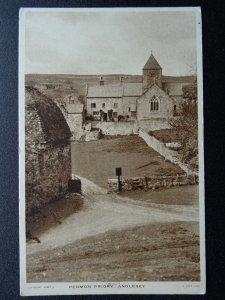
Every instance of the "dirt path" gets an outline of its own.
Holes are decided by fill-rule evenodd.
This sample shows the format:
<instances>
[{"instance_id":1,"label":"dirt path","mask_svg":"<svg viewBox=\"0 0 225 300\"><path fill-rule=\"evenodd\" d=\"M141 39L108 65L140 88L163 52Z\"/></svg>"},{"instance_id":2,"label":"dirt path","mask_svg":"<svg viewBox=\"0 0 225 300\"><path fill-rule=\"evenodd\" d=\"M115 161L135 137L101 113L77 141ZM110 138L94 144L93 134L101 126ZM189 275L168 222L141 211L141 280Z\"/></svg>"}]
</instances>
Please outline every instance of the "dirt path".
<instances>
[{"instance_id":1,"label":"dirt path","mask_svg":"<svg viewBox=\"0 0 225 300\"><path fill-rule=\"evenodd\" d=\"M80 177L82 183L82 187L84 199L84 204L83 209L65 219L62 224L48 230L38 237L42 243L35 243L29 242L27 245L27 255L64 246L78 240L111 230L115 230L124 229L138 225L142 225L150 223L163 222L186 221L198 221L198 208L191 206L173 205L171 209L171 205L150 204L146 207L139 201L121 197L117 195L108 195L106 190L98 186L92 182L84 178Z\"/></svg>"}]
</instances>

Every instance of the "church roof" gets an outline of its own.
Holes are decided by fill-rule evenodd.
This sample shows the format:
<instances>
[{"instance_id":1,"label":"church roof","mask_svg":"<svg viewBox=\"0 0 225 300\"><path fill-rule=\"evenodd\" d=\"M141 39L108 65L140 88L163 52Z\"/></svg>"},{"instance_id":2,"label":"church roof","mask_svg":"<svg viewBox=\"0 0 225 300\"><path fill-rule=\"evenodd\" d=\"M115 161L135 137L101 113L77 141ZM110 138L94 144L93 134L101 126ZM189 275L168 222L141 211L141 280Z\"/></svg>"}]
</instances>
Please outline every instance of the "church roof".
<instances>
[{"instance_id":1,"label":"church roof","mask_svg":"<svg viewBox=\"0 0 225 300\"><path fill-rule=\"evenodd\" d=\"M152 53L151 54L148 60L143 68L143 70L146 69L144 70L155 69L162 69L161 67L155 58Z\"/></svg>"},{"instance_id":2,"label":"church roof","mask_svg":"<svg viewBox=\"0 0 225 300\"><path fill-rule=\"evenodd\" d=\"M40 142L48 142L52 143L58 141L67 139L71 137L71 133L68 125L59 107L55 104L53 100L44 95L36 89L32 87L26 87L25 93L26 107L26 112L30 111L26 118L26 135L28 136L32 133L32 129L39 124L40 124L41 133L36 135L39 136ZM39 118L39 122L35 119ZM36 128L36 129L38 133L38 128Z\"/></svg>"}]
</instances>

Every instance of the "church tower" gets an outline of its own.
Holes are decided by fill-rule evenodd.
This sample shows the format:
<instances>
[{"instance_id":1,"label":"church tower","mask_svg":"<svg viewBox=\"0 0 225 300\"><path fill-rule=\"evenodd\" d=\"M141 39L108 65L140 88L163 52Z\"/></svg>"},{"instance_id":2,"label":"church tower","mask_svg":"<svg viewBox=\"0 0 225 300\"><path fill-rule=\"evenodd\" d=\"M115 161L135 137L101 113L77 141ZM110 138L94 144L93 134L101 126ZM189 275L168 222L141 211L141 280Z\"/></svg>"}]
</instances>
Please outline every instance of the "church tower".
<instances>
[{"instance_id":1,"label":"church tower","mask_svg":"<svg viewBox=\"0 0 225 300\"><path fill-rule=\"evenodd\" d=\"M143 68L143 80L142 91L143 93L151 87L151 86L155 84L159 86L161 89L162 85L162 69L161 67L151 52L151 54L148 60Z\"/></svg>"}]
</instances>

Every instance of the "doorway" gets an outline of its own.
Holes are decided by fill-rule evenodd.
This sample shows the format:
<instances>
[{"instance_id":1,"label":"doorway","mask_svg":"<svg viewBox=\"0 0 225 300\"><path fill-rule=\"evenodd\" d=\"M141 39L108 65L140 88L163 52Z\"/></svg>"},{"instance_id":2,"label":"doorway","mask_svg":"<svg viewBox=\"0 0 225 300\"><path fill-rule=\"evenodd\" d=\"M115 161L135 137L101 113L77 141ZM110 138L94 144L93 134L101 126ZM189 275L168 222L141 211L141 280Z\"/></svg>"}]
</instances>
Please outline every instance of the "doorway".
<instances>
[{"instance_id":1,"label":"doorway","mask_svg":"<svg viewBox=\"0 0 225 300\"><path fill-rule=\"evenodd\" d=\"M103 121L107 122L107 113L103 113Z\"/></svg>"}]
</instances>

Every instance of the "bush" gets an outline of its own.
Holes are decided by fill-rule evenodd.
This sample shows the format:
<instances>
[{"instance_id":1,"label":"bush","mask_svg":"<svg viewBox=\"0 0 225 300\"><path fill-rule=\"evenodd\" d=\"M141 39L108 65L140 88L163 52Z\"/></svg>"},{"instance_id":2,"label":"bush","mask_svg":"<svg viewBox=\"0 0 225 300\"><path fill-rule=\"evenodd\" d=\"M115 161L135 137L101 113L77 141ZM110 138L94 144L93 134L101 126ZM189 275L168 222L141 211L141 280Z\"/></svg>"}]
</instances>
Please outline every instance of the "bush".
<instances>
[{"instance_id":1,"label":"bush","mask_svg":"<svg viewBox=\"0 0 225 300\"><path fill-rule=\"evenodd\" d=\"M118 116L118 121L120 122L125 120L125 117L121 115Z\"/></svg>"},{"instance_id":2,"label":"bush","mask_svg":"<svg viewBox=\"0 0 225 300\"><path fill-rule=\"evenodd\" d=\"M190 163L193 159L197 161L198 153L198 116L197 101L185 101L182 106L182 115L176 118L171 118L170 123L171 127L177 132L181 145L181 149L179 152L183 161L191 167L196 164Z\"/></svg>"}]
</instances>

